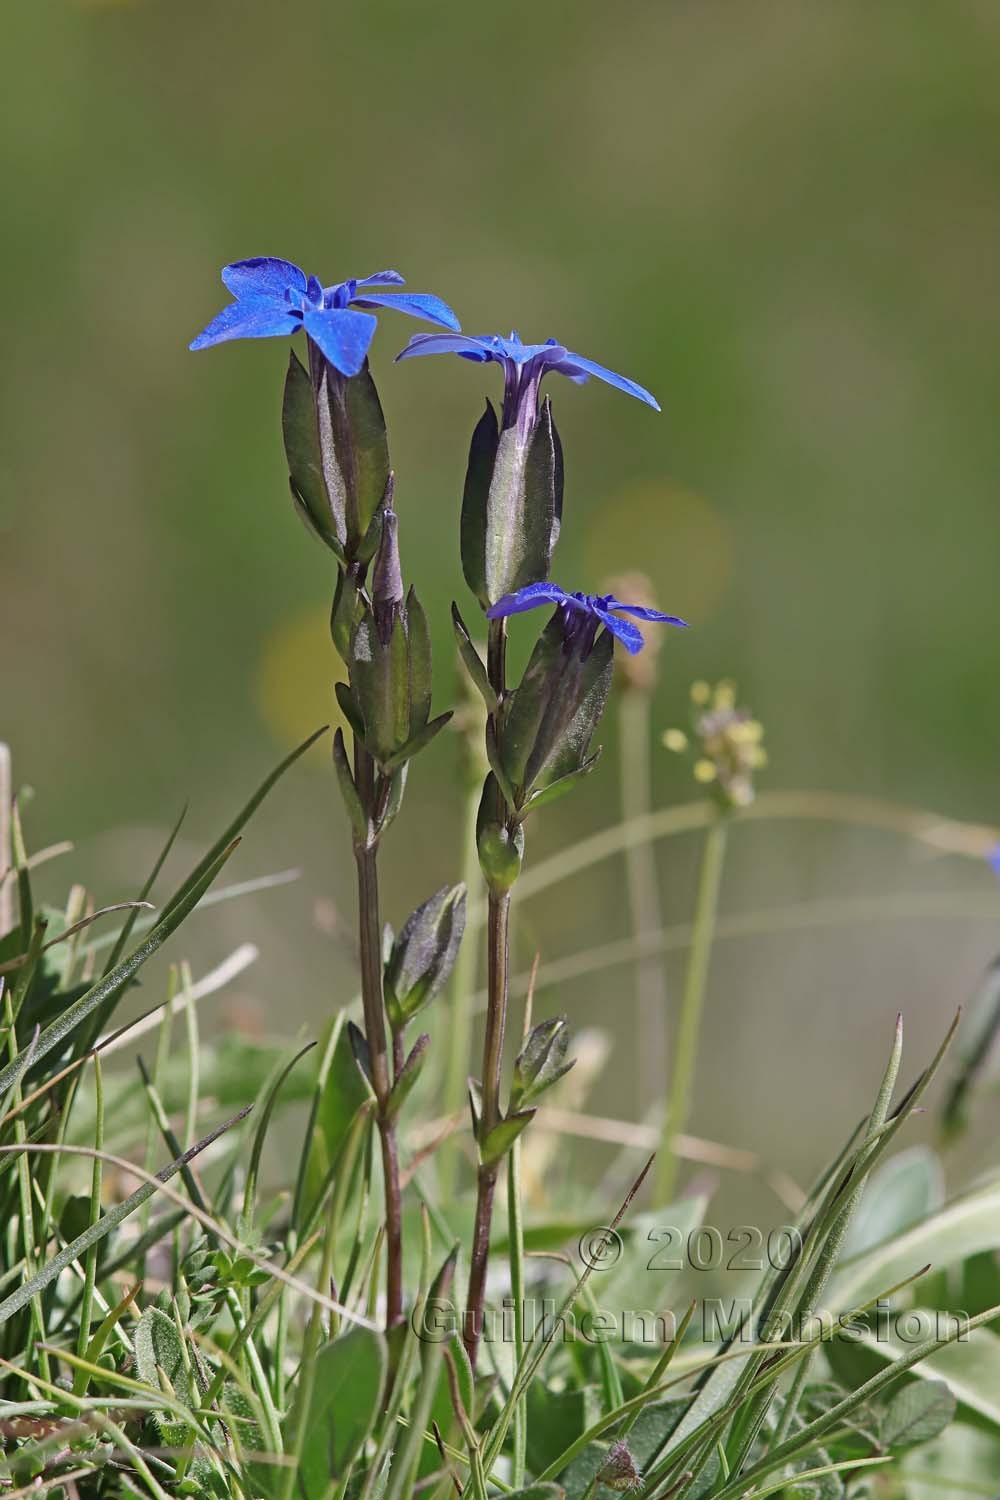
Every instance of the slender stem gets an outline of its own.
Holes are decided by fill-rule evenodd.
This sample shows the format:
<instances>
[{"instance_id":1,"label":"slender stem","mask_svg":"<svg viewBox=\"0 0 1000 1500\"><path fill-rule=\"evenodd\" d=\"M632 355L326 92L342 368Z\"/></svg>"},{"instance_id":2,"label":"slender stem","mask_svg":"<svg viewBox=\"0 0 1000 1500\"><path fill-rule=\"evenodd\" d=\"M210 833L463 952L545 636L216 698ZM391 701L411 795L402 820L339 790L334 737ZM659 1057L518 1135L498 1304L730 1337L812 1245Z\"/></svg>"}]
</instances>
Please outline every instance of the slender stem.
<instances>
[{"instance_id":1,"label":"slender stem","mask_svg":"<svg viewBox=\"0 0 1000 1500\"><path fill-rule=\"evenodd\" d=\"M521 1141L515 1140L509 1153L507 1170L508 1232L511 1297L513 1302L515 1369L519 1368L526 1349L524 1313L525 1309L524 1243L521 1182ZM526 1472L527 1428L527 1403L522 1399L516 1403L512 1420L513 1450L511 1480L515 1489L524 1485ZM532 982L526 1000L522 1029L522 1045L527 1042L531 1027L534 990L534 975L537 971L538 960L536 956Z\"/></svg>"},{"instance_id":2,"label":"slender stem","mask_svg":"<svg viewBox=\"0 0 1000 1500\"><path fill-rule=\"evenodd\" d=\"M640 1103L644 1109L660 1096L663 1060L667 1054L666 1014L667 992L664 956L654 950L653 936L659 931L661 906L654 844L631 833L625 848L626 881L632 934L641 956L635 962L635 1041L638 1049L636 1064ZM620 696L620 801L624 829L635 830L637 820L648 816L652 811L650 749L650 693L642 687L629 685Z\"/></svg>"},{"instance_id":3,"label":"slender stem","mask_svg":"<svg viewBox=\"0 0 1000 1500\"><path fill-rule=\"evenodd\" d=\"M483 1061L481 1136L484 1140L502 1117L500 1102L501 1075L508 992L508 938L510 899L509 892L498 893L490 892L488 909L488 985L489 993ZM482 1331L492 1214L499 1163L479 1168L476 1212L472 1246L468 1300L464 1331L464 1339L470 1359L474 1364Z\"/></svg>"},{"instance_id":4,"label":"slender stem","mask_svg":"<svg viewBox=\"0 0 1000 1500\"><path fill-rule=\"evenodd\" d=\"M501 1118L500 1086L509 986L508 956L510 891L489 889L487 925L488 997L483 1056L481 1142ZM474 1366L482 1331L492 1214L499 1163L479 1167L476 1210L472 1243L469 1287L463 1337L470 1360ZM497 715L503 715L506 686L506 620L500 619L489 622L487 645L487 672L499 704ZM508 815L503 796L497 787L496 819L501 823Z\"/></svg>"},{"instance_id":5,"label":"slender stem","mask_svg":"<svg viewBox=\"0 0 1000 1500\"><path fill-rule=\"evenodd\" d=\"M674 1192L678 1167L676 1140L686 1125L689 1113L701 1018L718 907L718 897L725 852L727 827L726 819L720 815L707 831L702 859L696 908L674 1053L673 1069L667 1099L662 1144L658 1159L654 1191L657 1204L669 1203Z\"/></svg>"},{"instance_id":6,"label":"slender stem","mask_svg":"<svg viewBox=\"0 0 1000 1500\"><path fill-rule=\"evenodd\" d=\"M479 957L478 929L467 928L457 956L450 987L449 1045L444 1085L445 1114L450 1117L458 1114L464 1104L471 1046L472 1020L472 1000ZM474 783L467 797L463 815L463 880L470 891L474 889L479 866L476 835L479 789ZM449 1140L440 1153L440 1183L442 1199L449 1202L457 1189L459 1152L455 1143Z\"/></svg>"},{"instance_id":7,"label":"slender stem","mask_svg":"<svg viewBox=\"0 0 1000 1500\"><path fill-rule=\"evenodd\" d=\"M354 849L358 880L359 940L364 1021L371 1064L371 1081L376 1100L385 1193L387 1329L391 1329L403 1320L402 1209L396 1129L387 1112L391 1081L384 1011L382 945L377 866L377 837L355 838ZM355 746L355 777L362 804L369 809L376 805L375 765L360 745Z\"/></svg>"},{"instance_id":8,"label":"slender stem","mask_svg":"<svg viewBox=\"0 0 1000 1500\"><path fill-rule=\"evenodd\" d=\"M510 892L490 893L488 905L488 985L490 1001L487 1012L484 1045L482 1126L484 1134L488 1134L502 1118L500 1098L502 1058L506 1024L509 977L509 930Z\"/></svg>"}]
</instances>

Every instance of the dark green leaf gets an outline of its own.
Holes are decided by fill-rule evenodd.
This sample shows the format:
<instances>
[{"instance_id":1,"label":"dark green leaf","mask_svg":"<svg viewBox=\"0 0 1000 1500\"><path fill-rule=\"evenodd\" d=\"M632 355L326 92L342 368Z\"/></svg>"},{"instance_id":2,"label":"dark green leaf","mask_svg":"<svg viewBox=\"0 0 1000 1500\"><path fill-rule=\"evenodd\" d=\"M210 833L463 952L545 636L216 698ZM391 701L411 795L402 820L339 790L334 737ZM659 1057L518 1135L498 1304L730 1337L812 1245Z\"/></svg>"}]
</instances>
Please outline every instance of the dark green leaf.
<instances>
[{"instance_id":1,"label":"dark green leaf","mask_svg":"<svg viewBox=\"0 0 1000 1500\"><path fill-rule=\"evenodd\" d=\"M519 815L521 822L529 813L557 800L570 791L595 768L602 754L602 747L599 746L594 753L577 768L537 789L530 794Z\"/></svg>"},{"instance_id":2,"label":"dark green leaf","mask_svg":"<svg viewBox=\"0 0 1000 1500\"><path fill-rule=\"evenodd\" d=\"M498 706L498 700L487 673L486 668L456 605L453 601L451 608L454 631L460 654L473 683L483 697L489 713L494 714Z\"/></svg>"},{"instance_id":3,"label":"dark green leaf","mask_svg":"<svg viewBox=\"0 0 1000 1500\"><path fill-rule=\"evenodd\" d=\"M409 656L409 688L410 698L408 734L412 739L426 724L430 715L432 682L430 636L425 613L412 587L407 594L405 613Z\"/></svg>"},{"instance_id":4,"label":"dark green leaf","mask_svg":"<svg viewBox=\"0 0 1000 1500\"><path fill-rule=\"evenodd\" d=\"M335 733L333 743L333 761L342 798L356 836L363 841L368 837L368 818L360 799L347 755L342 731L339 727Z\"/></svg>"},{"instance_id":5,"label":"dark green leaf","mask_svg":"<svg viewBox=\"0 0 1000 1500\"><path fill-rule=\"evenodd\" d=\"M364 726L360 713L352 695L349 684L343 681L336 681L334 689L338 704L353 733L359 738L363 738Z\"/></svg>"},{"instance_id":6,"label":"dark green leaf","mask_svg":"<svg viewBox=\"0 0 1000 1500\"><path fill-rule=\"evenodd\" d=\"M506 1156L514 1142L534 1117L535 1109L527 1109L510 1114L490 1130L481 1145L480 1157L483 1166L493 1166Z\"/></svg>"},{"instance_id":7,"label":"dark green leaf","mask_svg":"<svg viewBox=\"0 0 1000 1500\"><path fill-rule=\"evenodd\" d=\"M422 1071L430 1038L424 1033L417 1038L394 1083L389 1098L387 1112L390 1118L396 1118L413 1089Z\"/></svg>"},{"instance_id":8,"label":"dark green leaf","mask_svg":"<svg viewBox=\"0 0 1000 1500\"><path fill-rule=\"evenodd\" d=\"M389 756L383 764L384 773L390 774L403 768L408 761L425 748L452 719L454 712L449 710L428 723L394 754Z\"/></svg>"}]
</instances>

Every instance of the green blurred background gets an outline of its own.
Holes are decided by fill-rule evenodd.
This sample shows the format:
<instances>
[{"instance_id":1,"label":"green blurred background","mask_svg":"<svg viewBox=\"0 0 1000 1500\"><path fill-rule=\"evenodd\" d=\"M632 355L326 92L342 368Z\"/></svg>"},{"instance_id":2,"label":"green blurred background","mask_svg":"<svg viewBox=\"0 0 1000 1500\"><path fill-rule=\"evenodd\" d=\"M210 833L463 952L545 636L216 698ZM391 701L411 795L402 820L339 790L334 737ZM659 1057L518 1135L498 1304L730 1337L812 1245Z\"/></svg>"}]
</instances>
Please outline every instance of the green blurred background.
<instances>
[{"instance_id":1,"label":"green blurred background","mask_svg":"<svg viewBox=\"0 0 1000 1500\"><path fill-rule=\"evenodd\" d=\"M336 4L331 0L6 0L3 76L2 642L3 734L36 794L27 825L32 845L73 837L77 871L106 900L130 895L182 801L192 798L182 856L204 846L279 752L330 716L332 671L325 632L330 570L289 507L278 422L285 349L272 340L189 355L186 343L222 305L221 264L258 253L288 256L330 281L391 265L456 307L466 329L558 338L655 390L662 417L602 386L551 385L567 457L567 507L554 576L569 587L592 588L623 565L646 568L662 604L696 626L665 643L654 724L681 719L691 678L731 674L768 728L769 786L857 791L987 823L1000 817L1000 636L995 623L1000 534L1000 9L984 0L931 3L670 3ZM722 901L727 913L825 897L872 898L870 921L721 943L714 968L694 1127L806 1170L865 1104L894 1014L902 1004L921 1052L994 952L1000 894L982 862L927 859L896 838L822 826L758 825L737 830ZM322 755L289 777L257 819L238 857L238 876L298 865L301 881L192 924L187 946L203 968L249 935L263 955L218 1016L289 1033L351 995L351 962L318 901L352 912L346 823ZM447 604L463 593L455 529L468 434L498 374L454 360L391 364L417 323L384 314L372 357L390 427L407 568L434 618L441 706L454 694ZM388 914L396 920L458 867L457 743L447 735L419 762L385 861ZM530 904L521 925L522 943L552 959L628 932L621 866L612 860ZM545 995L539 1004L613 1031L618 1058L591 1103L604 1114L636 1115L630 972L619 967ZM614 714L601 771L531 832L535 857L618 817ZM688 917L697 839L659 847L666 921ZM879 901L909 891L942 893L941 918L879 920ZM654 749L657 801L689 800L694 790L678 761ZM65 893L65 861L45 873L49 894Z\"/></svg>"}]
</instances>

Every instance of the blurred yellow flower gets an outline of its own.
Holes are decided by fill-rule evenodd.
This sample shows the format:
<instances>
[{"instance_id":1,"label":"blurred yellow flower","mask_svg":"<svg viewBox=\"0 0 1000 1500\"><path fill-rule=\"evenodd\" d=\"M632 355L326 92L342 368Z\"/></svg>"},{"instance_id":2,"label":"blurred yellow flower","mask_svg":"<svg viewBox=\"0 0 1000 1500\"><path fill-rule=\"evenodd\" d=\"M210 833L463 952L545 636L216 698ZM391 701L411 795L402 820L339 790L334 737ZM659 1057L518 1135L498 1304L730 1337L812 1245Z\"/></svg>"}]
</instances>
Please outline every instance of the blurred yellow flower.
<instances>
[{"instance_id":1,"label":"blurred yellow flower","mask_svg":"<svg viewBox=\"0 0 1000 1500\"><path fill-rule=\"evenodd\" d=\"M728 589L733 570L733 542L727 522L707 498L668 481L642 481L611 494L589 521L587 544L587 576L596 580L635 568L637 537L641 539L641 566L650 583L652 594L663 606L700 625L717 610Z\"/></svg>"},{"instance_id":2,"label":"blurred yellow flower","mask_svg":"<svg viewBox=\"0 0 1000 1500\"><path fill-rule=\"evenodd\" d=\"M338 677L346 677L346 669L337 670L339 661L331 649L328 612L317 607L300 613L279 623L265 642L256 672L255 695L259 713L276 741L283 749L291 749L321 724L327 723L348 730L334 695L334 684ZM329 740L324 737L306 757L315 765L326 764L330 753Z\"/></svg>"}]
</instances>

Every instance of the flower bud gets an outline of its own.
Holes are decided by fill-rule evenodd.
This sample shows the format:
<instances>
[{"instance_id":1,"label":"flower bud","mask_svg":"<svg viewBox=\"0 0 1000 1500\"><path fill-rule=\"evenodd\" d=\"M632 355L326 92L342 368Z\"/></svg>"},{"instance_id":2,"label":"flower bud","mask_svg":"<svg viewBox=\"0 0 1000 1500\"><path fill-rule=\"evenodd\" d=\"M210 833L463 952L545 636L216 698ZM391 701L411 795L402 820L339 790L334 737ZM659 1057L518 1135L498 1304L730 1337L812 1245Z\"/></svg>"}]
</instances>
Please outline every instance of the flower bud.
<instances>
[{"instance_id":1,"label":"flower bud","mask_svg":"<svg viewBox=\"0 0 1000 1500\"><path fill-rule=\"evenodd\" d=\"M348 653L351 697L363 730L361 737L366 751L377 761L384 775L398 770L448 723L450 713L430 721L431 687L431 650L427 620L412 588L404 600L395 513L388 507L382 516L382 535L374 565L370 603L362 598Z\"/></svg>"},{"instance_id":2,"label":"flower bud","mask_svg":"<svg viewBox=\"0 0 1000 1500\"><path fill-rule=\"evenodd\" d=\"M385 1002L394 1033L402 1031L410 1020L435 996L449 978L464 932L466 913L466 886L443 887L411 914L393 943L385 970Z\"/></svg>"},{"instance_id":3,"label":"flower bud","mask_svg":"<svg viewBox=\"0 0 1000 1500\"><path fill-rule=\"evenodd\" d=\"M517 825L512 831L497 814L497 806L501 799L496 776L492 772L486 777L477 820L477 846L481 868L491 892L501 894L511 889L519 876L524 850L524 830Z\"/></svg>"},{"instance_id":4,"label":"flower bud","mask_svg":"<svg viewBox=\"0 0 1000 1500\"><path fill-rule=\"evenodd\" d=\"M536 1025L531 1032L520 1055L516 1059L511 1090L510 1104L511 1110L520 1110L532 1103L573 1067L575 1060L565 1061L570 1035L566 1017L562 1016Z\"/></svg>"}]
</instances>

